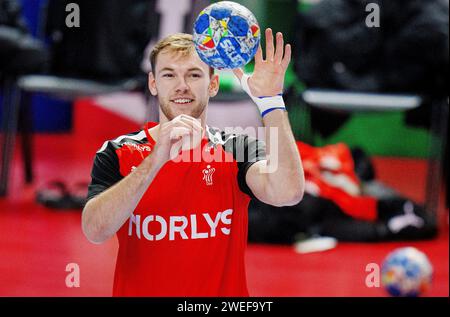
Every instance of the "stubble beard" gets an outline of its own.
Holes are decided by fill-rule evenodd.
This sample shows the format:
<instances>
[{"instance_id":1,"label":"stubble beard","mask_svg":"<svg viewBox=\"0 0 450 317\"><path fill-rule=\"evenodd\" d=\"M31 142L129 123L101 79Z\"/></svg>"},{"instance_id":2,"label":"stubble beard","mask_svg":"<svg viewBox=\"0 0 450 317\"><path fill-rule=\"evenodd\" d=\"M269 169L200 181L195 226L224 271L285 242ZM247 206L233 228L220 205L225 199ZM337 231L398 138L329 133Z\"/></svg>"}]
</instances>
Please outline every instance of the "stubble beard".
<instances>
[{"instance_id":1,"label":"stubble beard","mask_svg":"<svg viewBox=\"0 0 450 317\"><path fill-rule=\"evenodd\" d=\"M188 110L188 113L187 113L183 111L178 112L174 111L170 104L169 106L170 101L166 102L159 100L161 110L167 119L170 121L172 120L179 115L184 114L185 114L197 119L202 115L205 110L206 106L206 103L201 103L196 105L192 108Z\"/></svg>"}]
</instances>

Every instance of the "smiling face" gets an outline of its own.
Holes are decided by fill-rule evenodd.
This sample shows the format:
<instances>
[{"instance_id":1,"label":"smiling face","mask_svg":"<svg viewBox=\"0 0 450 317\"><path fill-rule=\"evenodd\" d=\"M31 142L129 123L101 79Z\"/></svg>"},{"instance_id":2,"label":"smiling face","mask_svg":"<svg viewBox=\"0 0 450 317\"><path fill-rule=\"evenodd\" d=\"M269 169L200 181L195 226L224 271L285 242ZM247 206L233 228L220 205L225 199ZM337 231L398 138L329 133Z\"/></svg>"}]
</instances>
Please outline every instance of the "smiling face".
<instances>
[{"instance_id":1,"label":"smiling face","mask_svg":"<svg viewBox=\"0 0 450 317\"><path fill-rule=\"evenodd\" d=\"M179 115L184 114L201 119L203 124L206 118L206 107L210 98L217 94L219 86L218 76L210 73L210 67L200 60L193 46L182 51L165 48L160 51L155 58L153 70L149 75L149 87L151 94L158 97L160 108L160 116L161 122L169 121Z\"/></svg>"}]
</instances>

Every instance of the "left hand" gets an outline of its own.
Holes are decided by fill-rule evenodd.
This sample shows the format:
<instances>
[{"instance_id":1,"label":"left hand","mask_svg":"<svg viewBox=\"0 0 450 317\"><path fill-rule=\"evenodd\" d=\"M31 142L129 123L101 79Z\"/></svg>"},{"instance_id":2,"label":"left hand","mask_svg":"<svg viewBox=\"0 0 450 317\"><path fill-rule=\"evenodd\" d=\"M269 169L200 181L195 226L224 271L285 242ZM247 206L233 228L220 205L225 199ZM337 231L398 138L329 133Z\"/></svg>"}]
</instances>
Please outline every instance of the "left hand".
<instances>
[{"instance_id":1,"label":"left hand","mask_svg":"<svg viewBox=\"0 0 450 317\"><path fill-rule=\"evenodd\" d=\"M252 95L256 97L267 96L275 96L284 92L283 90L285 74L291 59L291 47L288 43L284 49L284 42L282 33L278 32L276 35L276 50L274 47L272 30L269 28L265 30L266 42L266 57L264 61L263 57L261 45L260 45L255 56L255 65L253 74L249 78L248 82ZM234 69L233 71L240 81L244 73L242 69Z\"/></svg>"}]
</instances>

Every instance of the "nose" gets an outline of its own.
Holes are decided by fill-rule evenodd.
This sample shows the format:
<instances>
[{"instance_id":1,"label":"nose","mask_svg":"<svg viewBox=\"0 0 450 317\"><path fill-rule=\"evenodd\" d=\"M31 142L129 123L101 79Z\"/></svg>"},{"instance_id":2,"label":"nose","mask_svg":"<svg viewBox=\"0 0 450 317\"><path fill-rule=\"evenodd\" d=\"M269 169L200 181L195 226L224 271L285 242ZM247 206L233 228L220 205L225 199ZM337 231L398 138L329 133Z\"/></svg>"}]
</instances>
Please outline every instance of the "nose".
<instances>
[{"instance_id":1,"label":"nose","mask_svg":"<svg viewBox=\"0 0 450 317\"><path fill-rule=\"evenodd\" d=\"M188 86L184 77L180 76L177 83L176 88L176 92L179 93L181 92L184 93L188 91L189 91L189 86Z\"/></svg>"}]
</instances>

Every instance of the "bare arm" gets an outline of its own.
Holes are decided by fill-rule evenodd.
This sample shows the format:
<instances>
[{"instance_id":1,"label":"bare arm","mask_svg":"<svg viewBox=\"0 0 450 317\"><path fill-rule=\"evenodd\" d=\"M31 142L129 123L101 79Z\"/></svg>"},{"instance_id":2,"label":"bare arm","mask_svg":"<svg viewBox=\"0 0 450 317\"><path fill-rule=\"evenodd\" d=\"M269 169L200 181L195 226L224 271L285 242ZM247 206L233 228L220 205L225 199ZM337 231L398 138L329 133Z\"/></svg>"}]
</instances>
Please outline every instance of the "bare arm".
<instances>
[{"instance_id":1,"label":"bare arm","mask_svg":"<svg viewBox=\"0 0 450 317\"><path fill-rule=\"evenodd\" d=\"M301 201L304 191L304 173L300 157L285 109L276 109L264 115L263 122L266 129L265 137L268 159L257 162L248 169L246 176L246 182L253 193L259 200L275 206L294 205ZM291 45L286 45L285 51L282 33L278 33L276 37L276 51L273 42L272 29L266 29L266 58L263 59L261 46L255 56L255 69L248 81L248 85L253 96L277 96L283 92L284 79L291 57ZM241 80L244 73L240 70L234 70L235 75ZM275 139L271 134L275 130L276 134ZM267 172L262 172L263 168Z\"/></svg>"},{"instance_id":2,"label":"bare arm","mask_svg":"<svg viewBox=\"0 0 450 317\"><path fill-rule=\"evenodd\" d=\"M270 205L279 206L294 205L300 202L303 196L304 188L304 175L300 156L290 126L287 113L281 110L275 110L265 116L263 122L266 127L276 127L278 132L278 137L275 139L277 144L272 144L269 134L271 129L266 129L266 148L267 160L258 161L249 168L246 175L246 181L255 196L260 200ZM277 147L277 154L271 153ZM264 168L268 172L261 172Z\"/></svg>"},{"instance_id":3,"label":"bare arm","mask_svg":"<svg viewBox=\"0 0 450 317\"><path fill-rule=\"evenodd\" d=\"M159 140L152 153L144 159L140 165L131 173L110 188L93 198L86 205L82 214L82 229L86 237L93 243L102 243L114 235L129 218L141 199L161 168L172 156L174 146L181 144L184 137L196 133L201 133L201 128L200 124L190 117L182 115L169 122L162 124L159 134ZM182 133L174 134L175 129L181 129Z\"/></svg>"},{"instance_id":4,"label":"bare arm","mask_svg":"<svg viewBox=\"0 0 450 317\"><path fill-rule=\"evenodd\" d=\"M94 243L102 243L114 235L126 221L130 216L150 184L155 177L161 166L151 153L147 158L143 160L142 164L126 177L107 190L90 200L86 205L82 214L82 228L84 233L89 240Z\"/></svg>"}]
</instances>

